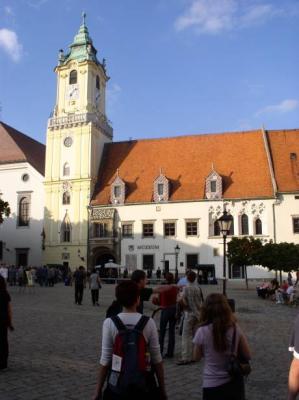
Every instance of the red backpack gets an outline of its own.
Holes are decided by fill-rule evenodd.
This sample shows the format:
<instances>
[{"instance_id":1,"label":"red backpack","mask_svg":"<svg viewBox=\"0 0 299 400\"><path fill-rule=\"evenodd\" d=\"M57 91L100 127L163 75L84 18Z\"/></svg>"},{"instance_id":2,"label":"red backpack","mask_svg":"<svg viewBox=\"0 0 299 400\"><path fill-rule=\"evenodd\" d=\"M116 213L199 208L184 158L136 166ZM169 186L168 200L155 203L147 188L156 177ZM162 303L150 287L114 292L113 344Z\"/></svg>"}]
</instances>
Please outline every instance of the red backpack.
<instances>
[{"instance_id":1,"label":"red backpack","mask_svg":"<svg viewBox=\"0 0 299 400\"><path fill-rule=\"evenodd\" d=\"M118 332L114 342L112 364L108 380L108 388L114 393L125 396L149 394L156 384L154 375L151 371L150 357L147 344L143 335L143 331L150 317L142 316L136 325L133 329L128 329L123 323L117 315L111 318L117 328Z\"/></svg>"}]
</instances>

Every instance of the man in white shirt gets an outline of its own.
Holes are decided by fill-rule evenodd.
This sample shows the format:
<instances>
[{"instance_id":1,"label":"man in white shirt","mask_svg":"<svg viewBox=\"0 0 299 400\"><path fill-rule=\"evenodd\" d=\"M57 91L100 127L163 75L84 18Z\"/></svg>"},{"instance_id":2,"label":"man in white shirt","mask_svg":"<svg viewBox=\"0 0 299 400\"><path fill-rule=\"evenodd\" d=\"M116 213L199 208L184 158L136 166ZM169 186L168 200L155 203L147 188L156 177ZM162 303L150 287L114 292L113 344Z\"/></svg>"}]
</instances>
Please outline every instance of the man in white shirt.
<instances>
[{"instance_id":1,"label":"man in white shirt","mask_svg":"<svg viewBox=\"0 0 299 400\"><path fill-rule=\"evenodd\" d=\"M129 280L119 284L116 289L116 298L123 308L123 311L117 315L123 325L125 325L126 329L133 329L138 323L142 316L142 315L136 311L140 301L139 288L135 281ZM96 400L101 399L103 387L110 368L113 367L113 346L118 333L118 330L111 318L106 318L103 324L102 339L102 349L98 374L98 379L95 393L93 399ZM155 323L151 318L149 318L142 332L147 345L148 350L151 361L153 367L159 384L160 392L160 399L166 400L167 396L165 391L164 372L157 330ZM122 362L121 357L115 357L118 359ZM121 366L120 368L116 371L121 371Z\"/></svg>"},{"instance_id":2,"label":"man in white shirt","mask_svg":"<svg viewBox=\"0 0 299 400\"><path fill-rule=\"evenodd\" d=\"M8 278L8 269L5 265L1 265L0 270L0 274L5 280L6 282Z\"/></svg>"}]
</instances>

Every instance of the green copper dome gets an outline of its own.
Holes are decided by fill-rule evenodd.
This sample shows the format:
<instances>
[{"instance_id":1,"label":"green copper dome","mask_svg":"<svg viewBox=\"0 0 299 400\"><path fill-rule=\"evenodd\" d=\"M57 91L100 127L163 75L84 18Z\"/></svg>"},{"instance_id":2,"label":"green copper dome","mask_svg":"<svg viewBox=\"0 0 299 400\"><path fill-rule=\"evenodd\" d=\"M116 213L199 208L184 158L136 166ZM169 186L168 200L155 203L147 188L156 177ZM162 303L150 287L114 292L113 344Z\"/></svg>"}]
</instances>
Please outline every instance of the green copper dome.
<instances>
[{"instance_id":1,"label":"green copper dome","mask_svg":"<svg viewBox=\"0 0 299 400\"><path fill-rule=\"evenodd\" d=\"M62 50L60 50L59 57L59 66L64 65L71 60L75 60L79 62L85 61L87 60L95 62L96 64L100 64L96 56L97 52L93 45L92 39L89 35L88 29L85 22L86 15L87 14L83 13L83 20L78 32L74 38L73 43L68 47L70 48L69 52L65 55Z\"/></svg>"}]
</instances>

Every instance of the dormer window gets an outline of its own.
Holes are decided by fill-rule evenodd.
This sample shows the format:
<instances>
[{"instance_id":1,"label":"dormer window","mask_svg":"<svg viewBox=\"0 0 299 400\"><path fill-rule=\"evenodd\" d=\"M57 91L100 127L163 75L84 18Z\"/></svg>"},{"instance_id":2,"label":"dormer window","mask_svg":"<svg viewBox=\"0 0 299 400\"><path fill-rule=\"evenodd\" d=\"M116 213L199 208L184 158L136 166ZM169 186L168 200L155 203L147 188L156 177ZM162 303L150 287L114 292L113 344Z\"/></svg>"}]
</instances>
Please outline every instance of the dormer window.
<instances>
[{"instance_id":1,"label":"dormer window","mask_svg":"<svg viewBox=\"0 0 299 400\"><path fill-rule=\"evenodd\" d=\"M114 196L115 198L119 198L121 194L121 186L114 186Z\"/></svg>"},{"instance_id":2,"label":"dormer window","mask_svg":"<svg viewBox=\"0 0 299 400\"><path fill-rule=\"evenodd\" d=\"M213 169L212 171L206 179L205 191L206 197L207 199L214 200L221 199L222 197L222 177Z\"/></svg>"},{"instance_id":3,"label":"dormer window","mask_svg":"<svg viewBox=\"0 0 299 400\"><path fill-rule=\"evenodd\" d=\"M211 193L215 193L217 189L215 188L217 188L217 184L216 180L212 180L211 182L210 180L210 189Z\"/></svg>"},{"instance_id":4,"label":"dormer window","mask_svg":"<svg viewBox=\"0 0 299 400\"><path fill-rule=\"evenodd\" d=\"M120 178L118 171L117 170L117 175L111 186L111 203L114 204L124 204L125 200L125 185L124 181Z\"/></svg>"},{"instance_id":5,"label":"dormer window","mask_svg":"<svg viewBox=\"0 0 299 400\"><path fill-rule=\"evenodd\" d=\"M164 184L163 183L159 183L158 186L158 195L162 196L164 191Z\"/></svg>"},{"instance_id":6,"label":"dormer window","mask_svg":"<svg viewBox=\"0 0 299 400\"><path fill-rule=\"evenodd\" d=\"M155 202L168 201L169 199L169 182L165 175L160 170L160 175L156 178L154 182L153 193L153 199Z\"/></svg>"},{"instance_id":7,"label":"dormer window","mask_svg":"<svg viewBox=\"0 0 299 400\"><path fill-rule=\"evenodd\" d=\"M69 79L69 83L70 85L78 83L77 82L77 72L76 70L72 70L70 73Z\"/></svg>"}]
</instances>

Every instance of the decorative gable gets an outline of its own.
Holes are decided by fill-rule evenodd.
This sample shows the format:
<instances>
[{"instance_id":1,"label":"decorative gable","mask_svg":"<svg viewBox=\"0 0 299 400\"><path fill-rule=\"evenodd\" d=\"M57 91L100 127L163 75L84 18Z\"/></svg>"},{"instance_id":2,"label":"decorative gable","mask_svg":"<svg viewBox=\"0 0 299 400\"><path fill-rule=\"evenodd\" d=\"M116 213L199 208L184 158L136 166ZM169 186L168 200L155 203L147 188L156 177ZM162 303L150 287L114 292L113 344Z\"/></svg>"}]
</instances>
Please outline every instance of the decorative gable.
<instances>
[{"instance_id":1,"label":"decorative gable","mask_svg":"<svg viewBox=\"0 0 299 400\"><path fill-rule=\"evenodd\" d=\"M125 182L119 177L119 173L117 170L117 175L115 179L111 185L111 193L110 197L112 205L113 204L124 204L125 200L125 190L126 192Z\"/></svg>"},{"instance_id":2,"label":"decorative gable","mask_svg":"<svg viewBox=\"0 0 299 400\"><path fill-rule=\"evenodd\" d=\"M160 169L160 174L155 180L153 186L153 198L154 202L159 202L168 201L169 199L169 181L166 177L162 172Z\"/></svg>"},{"instance_id":3,"label":"decorative gable","mask_svg":"<svg viewBox=\"0 0 299 400\"><path fill-rule=\"evenodd\" d=\"M212 171L206 179L205 192L206 198L210 200L217 200L222 198L222 177L213 169Z\"/></svg>"}]
</instances>

